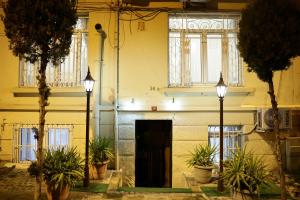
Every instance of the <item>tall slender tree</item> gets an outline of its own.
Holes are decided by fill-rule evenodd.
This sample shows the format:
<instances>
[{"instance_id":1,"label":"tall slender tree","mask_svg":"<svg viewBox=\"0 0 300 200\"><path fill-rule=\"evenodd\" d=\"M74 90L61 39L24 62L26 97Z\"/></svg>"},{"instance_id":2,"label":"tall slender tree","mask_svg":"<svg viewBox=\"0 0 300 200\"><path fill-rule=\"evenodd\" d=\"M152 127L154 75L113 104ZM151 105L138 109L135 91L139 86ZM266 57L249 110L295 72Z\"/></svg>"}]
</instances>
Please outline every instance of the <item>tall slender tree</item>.
<instances>
[{"instance_id":1,"label":"tall slender tree","mask_svg":"<svg viewBox=\"0 0 300 200\"><path fill-rule=\"evenodd\" d=\"M41 190L43 158L43 143L46 108L49 104L48 99L50 93L50 89L46 82L46 71L47 65L50 61L54 64L60 63L66 55L68 55L71 42L72 32L77 20L76 6L77 2L76 0L8 0L3 6L4 12L4 16L1 17L5 27L5 33L9 41L9 48L12 50L13 54L32 63L39 62L40 64L38 71L39 73L37 77L39 98L39 128L36 135L37 143L37 163L39 170L39 172L36 178L36 185L34 199L40 199L41 194Z\"/></svg>"},{"instance_id":2,"label":"tall slender tree","mask_svg":"<svg viewBox=\"0 0 300 200\"><path fill-rule=\"evenodd\" d=\"M248 65L248 71L256 73L259 79L268 84L269 91L268 91L271 101L273 116L273 131L276 137L276 152L280 175L281 191L281 199L286 199L285 179L282 158L282 154L281 143L282 137L279 130L279 122L277 100L274 92L273 75L275 71L286 70L290 67L292 58L300 55L300 30L299 26L300 16L300 10L298 0L255 0L251 3L250 3L242 13L242 17L239 25L240 29L238 38L239 40L238 46L242 57Z\"/></svg>"}]
</instances>

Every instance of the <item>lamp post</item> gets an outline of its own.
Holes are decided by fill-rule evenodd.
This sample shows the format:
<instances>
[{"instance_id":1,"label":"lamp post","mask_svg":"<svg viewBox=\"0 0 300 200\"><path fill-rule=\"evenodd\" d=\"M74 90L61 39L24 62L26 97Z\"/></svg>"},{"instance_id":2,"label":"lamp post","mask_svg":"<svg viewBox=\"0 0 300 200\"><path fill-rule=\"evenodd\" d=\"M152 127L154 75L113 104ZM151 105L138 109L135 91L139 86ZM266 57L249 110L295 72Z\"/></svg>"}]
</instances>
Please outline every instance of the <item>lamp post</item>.
<instances>
[{"instance_id":1,"label":"lamp post","mask_svg":"<svg viewBox=\"0 0 300 200\"><path fill-rule=\"evenodd\" d=\"M223 171L223 101L227 90L227 86L224 82L223 80L222 73L220 73L220 78L218 84L216 85L217 93L220 103L220 137L219 135L220 141L220 167L219 174L218 187L218 191L222 192L223 190L224 192L224 186L222 177Z\"/></svg>"},{"instance_id":2,"label":"lamp post","mask_svg":"<svg viewBox=\"0 0 300 200\"><path fill-rule=\"evenodd\" d=\"M89 128L90 110L90 96L93 89L93 86L95 81L91 76L89 68L88 69L88 70L86 78L84 80L84 86L86 91L87 97L87 102L86 107L87 105L86 112L86 135L85 154L85 159L84 176L84 181L83 183L84 187L88 187L89 183Z\"/></svg>"}]
</instances>

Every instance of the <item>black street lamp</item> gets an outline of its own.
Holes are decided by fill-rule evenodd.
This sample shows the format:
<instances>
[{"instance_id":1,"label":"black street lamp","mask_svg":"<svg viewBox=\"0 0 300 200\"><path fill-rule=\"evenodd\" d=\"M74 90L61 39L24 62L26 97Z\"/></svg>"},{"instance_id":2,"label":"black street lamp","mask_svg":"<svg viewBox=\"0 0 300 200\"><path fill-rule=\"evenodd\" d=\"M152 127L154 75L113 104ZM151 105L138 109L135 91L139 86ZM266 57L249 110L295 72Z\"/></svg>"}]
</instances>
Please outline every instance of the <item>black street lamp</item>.
<instances>
[{"instance_id":1,"label":"black street lamp","mask_svg":"<svg viewBox=\"0 0 300 200\"><path fill-rule=\"evenodd\" d=\"M84 176L84 181L83 183L84 187L88 187L89 185L89 128L90 110L90 96L92 92L95 80L91 76L89 68L88 69L88 70L86 78L84 80L84 85L87 95L87 102L86 107L87 105L86 112L86 135L85 154L85 159Z\"/></svg>"},{"instance_id":2,"label":"black street lamp","mask_svg":"<svg viewBox=\"0 0 300 200\"><path fill-rule=\"evenodd\" d=\"M222 73L220 73L220 78L218 83L216 86L217 90L217 94L219 98L220 104L220 137L219 135L220 141L220 167L219 174L218 187L218 191L223 192L224 190L223 177L222 179L223 169L223 101L227 90L227 86L224 82L223 80Z\"/></svg>"}]
</instances>

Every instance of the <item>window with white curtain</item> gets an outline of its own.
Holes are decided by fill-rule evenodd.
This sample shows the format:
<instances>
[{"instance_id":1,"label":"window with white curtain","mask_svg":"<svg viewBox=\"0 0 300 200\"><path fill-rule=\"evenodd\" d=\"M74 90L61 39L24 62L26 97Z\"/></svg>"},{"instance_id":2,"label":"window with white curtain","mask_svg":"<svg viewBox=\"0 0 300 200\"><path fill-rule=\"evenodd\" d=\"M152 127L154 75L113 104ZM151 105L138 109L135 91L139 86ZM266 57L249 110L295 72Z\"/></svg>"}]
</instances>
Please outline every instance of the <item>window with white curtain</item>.
<instances>
[{"instance_id":1,"label":"window with white curtain","mask_svg":"<svg viewBox=\"0 0 300 200\"><path fill-rule=\"evenodd\" d=\"M86 75L87 71L87 46L88 40L87 25L88 17L79 17L75 28L72 37L72 41L70 47L70 53L65 57L64 61L56 66L53 65L53 63L48 63L46 71L46 76L47 82L50 86L61 87L66 87L81 86ZM33 87L37 86L37 82L36 77L38 74L38 70L40 66L40 62L39 61L33 64L27 62L23 59L20 59L20 74L19 85L26 87Z\"/></svg>"},{"instance_id":2,"label":"window with white curtain","mask_svg":"<svg viewBox=\"0 0 300 200\"><path fill-rule=\"evenodd\" d=\"M17 147L16 148L14 148L18 150L16 155L14 159L18 162L25 162L29 161L36 160L37 141L34 136L35 134L33 130L33 127L37 127L37 125L22 125L22 127L16 130L18 131L16 139L16 143ZM45 128L44 147L54 149L59 147L68 146L70 145L70 130L69 126L59 125L46 125Z\"/></svg>"},{"instance_id":3,"label":"window with white curtain","mask_svg":"<svg viewBox=\"0 0 300 200\"><path fill-rule=\"evenodd\" d=\"M239 126L224 126L223 129L223 156L224 160L226 160L230 158L232 158L232 152L236 152L237 149L242 147L244 138L242 132L242 126L237 125ZM217 152L215 157L214 160L215 163L219 163L220 153L220 127L218 126L209 126L208 129L208 138L209 144L210 146L214 146L217 148Z\"/></svg>"},{"instance_id":4,"label":"window with white curtain","mask_svg":"<svg viewBox=\"0 0 300 200\"><path fill-rule=\"evenodd\" d=\"M36 154L35 154L37 147L37 141L34 137L35 133L33 132L32 128L21 128L19 138L19 161L26 161L35 160L36 158Z\"/></svg>"},{"instance_id":5,"label":"window with white curtain","mask_svg":"<svg viewBox=\"0 0 300 200\"><path fill-rule=\"evenodd\" d=\"M48 131L48 148L54 148L54 149L59 147L68 146L69 142L69 129L67 128L49 128Z\"/></svg>"},{"instance_id":6,"label":"window with white curtain","mask_svg":"<svg viewBox=\"0 0 300 200\"><path fill-rule=\"evenodd\" d=\"M223 77L227 83L232 86L237 86L242 85L242 61L237 48L237 40L238 26L240 15L226 14L173 14L169 15L169 87L186 87L204 84L214 84L218 82L221 72L223 73Z\"/></svg>"}]
</instances>

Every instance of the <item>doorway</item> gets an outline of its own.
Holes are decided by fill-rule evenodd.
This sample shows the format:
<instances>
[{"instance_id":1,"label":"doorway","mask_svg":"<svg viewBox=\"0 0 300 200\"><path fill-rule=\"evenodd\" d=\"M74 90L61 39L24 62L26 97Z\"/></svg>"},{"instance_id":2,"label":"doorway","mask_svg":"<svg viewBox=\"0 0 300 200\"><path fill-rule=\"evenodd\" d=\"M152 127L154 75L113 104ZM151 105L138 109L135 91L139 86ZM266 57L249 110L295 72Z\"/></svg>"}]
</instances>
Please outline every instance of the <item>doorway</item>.
<instances>
[{"instance_id":1,"label":"doorway","mask_svg":"<svg viewBox=\"0 0 300 200\"><path fill-rule=\"evenodd\" d=\"M172 187L172 120L136 120L135 126L136 142L135 170L135 187Z\"/></svg>"}]
</instances>

